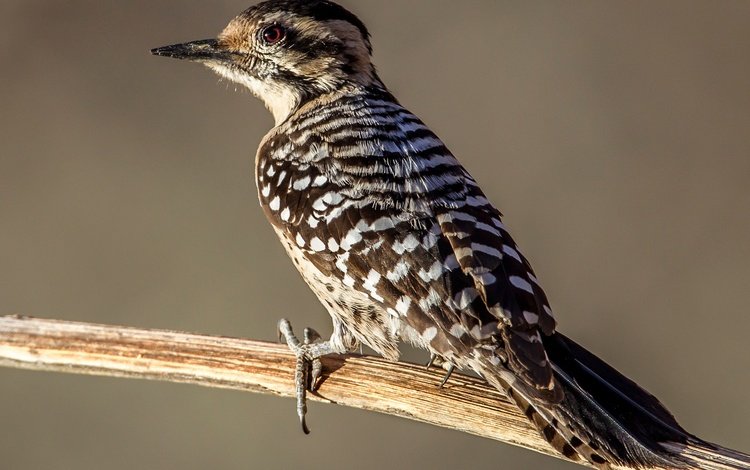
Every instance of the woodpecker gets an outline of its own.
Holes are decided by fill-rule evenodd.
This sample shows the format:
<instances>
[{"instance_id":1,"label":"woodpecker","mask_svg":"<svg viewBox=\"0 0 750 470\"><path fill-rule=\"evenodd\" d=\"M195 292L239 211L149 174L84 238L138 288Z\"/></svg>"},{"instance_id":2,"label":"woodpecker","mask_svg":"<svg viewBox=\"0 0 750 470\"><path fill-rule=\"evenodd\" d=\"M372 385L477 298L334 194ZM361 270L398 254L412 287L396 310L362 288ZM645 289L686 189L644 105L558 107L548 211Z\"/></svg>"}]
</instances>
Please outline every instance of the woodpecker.
<instances>
[{"instance_id":1,"label":"woodpecker","mask_svg":"<svg viewBox=\"0 0 750 470\"><path fill-rule=\"evenodd\" d=\"M243 85L264 102L274 117L275 127L264 137L257 152L255 173L259 198L264 212L298 271L331 315L334 328L326 342L308 328L302 340L296 338L288 321L281 320L279 329L298 358L297 374L298 412L306 433L304 391L320 374L320 357L351 352L364 343L385 358L397 360L401 341L426 349L450 371L455 367L475 371L515 402L547 441L565 457L601 468L620 466L632 468L689 468L699 456L712 456L713 446L685 431L657 399L557 330L549 301L531 267L502 221L502 215L445 145L420 119L403 107L382 82L373 64L370 36L364 23L345 8L326 0L270 0L255 5L234 18L217 38L155 48L153 54L203 63L223 77Z\"/></svg>"}]
</instances>

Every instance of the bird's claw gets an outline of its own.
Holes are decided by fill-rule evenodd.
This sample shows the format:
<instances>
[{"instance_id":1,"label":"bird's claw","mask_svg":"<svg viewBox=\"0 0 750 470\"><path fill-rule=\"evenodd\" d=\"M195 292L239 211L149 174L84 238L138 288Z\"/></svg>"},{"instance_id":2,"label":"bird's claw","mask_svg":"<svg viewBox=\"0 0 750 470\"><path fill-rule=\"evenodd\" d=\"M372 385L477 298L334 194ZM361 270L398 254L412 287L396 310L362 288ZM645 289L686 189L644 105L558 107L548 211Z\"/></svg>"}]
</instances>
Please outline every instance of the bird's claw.
<instances>
[{"instance_id":1,"label":"bird's claw","mask_svg":"<svg viewBox=\"0 0 750 470\"><path fill-rule=\"evenodd\" d=\"M443 388L446 384L454 372L455 366L454 364L447 361L440 357L436 354L431 354L430 359L426 366L428 370L434 365L446 369L446 374L440 383L439 382L438 388Z\"/></svg>"},{"instance_id":2,"label":"bird's claw","mask_svg":"<svg viewBox=\"0 0 750 470\"><path fill-rule=\"evenodd\" d=\"M443 388L446 384L450 378L455 368L454 364L450 363L448 366L445 377L443 379L439 385L438 388Z\"/></svg>"},{"instance_id":3,"label":"bird's claw","mask_svg":"<svg viewBox=\"0 0 750 470\"><path fill-rule=\"evenodd\" d=\"M313 328L305 328L302 342L295 335L288 320L282 319L278 325L279 337L284 339L296 357L295 374L295 381L296 409L304 434L310 433L305 417L307 412L306 395L308 390L315 392L319 385L319 380L322 375L323 367L320 357L330 353L330 343L322 341L321 336Z\"/></svg>"}]
</instances>

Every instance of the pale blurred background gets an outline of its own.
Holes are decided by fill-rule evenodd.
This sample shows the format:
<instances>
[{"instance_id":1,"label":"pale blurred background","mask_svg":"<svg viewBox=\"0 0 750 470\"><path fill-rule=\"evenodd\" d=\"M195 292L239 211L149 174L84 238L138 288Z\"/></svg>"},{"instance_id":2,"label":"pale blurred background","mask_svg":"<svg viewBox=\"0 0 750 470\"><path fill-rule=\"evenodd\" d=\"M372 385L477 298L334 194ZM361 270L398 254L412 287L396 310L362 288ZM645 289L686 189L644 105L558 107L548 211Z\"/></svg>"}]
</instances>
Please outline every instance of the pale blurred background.
<instances>
[{"instance_id":1,"label":"pale blurred background","mask_svg":"<svg viewBox=\"0 0 750 470\"><path fill-rule=\"evenodd\" d=\"M660 397L692 433L750 452L749 372L750 192L750 3L746 0L690 0L548 1L346 0L371 28L380 72L398 97L438 132L498 204L546 288L565 331ZM328 332L330 321L292 267L259 210L251 175L255 148L273 122L260 103L199 66L149 56L150 47L213 36L247 3L235 1L101 1L1 0L0 19L0 312L273 340L279 316ZM0 452L2 469L206 469L288 468L573 469L572 465L498 443L387 416L313 403L310 415L311 437L300 432L291 400L171 384L0 370Z\"/></svg>"}]
</instances>

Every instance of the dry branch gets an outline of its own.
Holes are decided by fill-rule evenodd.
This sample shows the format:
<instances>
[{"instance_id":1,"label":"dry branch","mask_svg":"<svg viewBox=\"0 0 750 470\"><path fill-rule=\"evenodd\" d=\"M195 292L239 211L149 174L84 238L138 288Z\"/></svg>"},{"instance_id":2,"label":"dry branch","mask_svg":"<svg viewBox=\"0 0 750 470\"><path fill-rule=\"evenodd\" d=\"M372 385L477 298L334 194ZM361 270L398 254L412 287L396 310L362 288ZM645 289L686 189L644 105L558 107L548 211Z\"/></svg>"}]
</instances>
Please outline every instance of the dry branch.
<instances>
[{"instance_id":1,"label":"dry branch","mask_svg":"<svg viewBox=\"0 0 750 470\"><path fill-rule=\"evenodd\" d=\"M292 397L295 359L286 346L242 339L47 320L12 316L0 318L0 366L25 369L169 381ZM372 357L350 356L324 358L325 374L320 391L309 396L311 400L337 404L399 416L496 440L558 457L530 426L524 416L501 394L478 379L455 373L444 389L436 388L442 375L413 364L393 363Z\"/></svg>"}]
</instances>

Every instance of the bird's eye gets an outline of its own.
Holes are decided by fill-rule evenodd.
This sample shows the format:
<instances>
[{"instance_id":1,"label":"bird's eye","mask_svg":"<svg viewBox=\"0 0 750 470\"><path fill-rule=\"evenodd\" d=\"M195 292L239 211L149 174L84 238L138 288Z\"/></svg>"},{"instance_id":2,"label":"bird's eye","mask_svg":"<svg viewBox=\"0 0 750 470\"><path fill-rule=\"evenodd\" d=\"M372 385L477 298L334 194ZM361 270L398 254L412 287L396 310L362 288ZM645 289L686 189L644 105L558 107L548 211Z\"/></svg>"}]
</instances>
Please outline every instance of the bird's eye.
<instances>
[{"instance_id":1,"label":"bird's eye","mask_svg":"<svg viewBox=\"0 0 750 470\"><path fill-rule=\"evenodd\" d=\"M278 43L283 40L286 36L286 30L282 26L278 25L271 25L262 30L262 37L265 43L269 45L274 45Z\"/></svg>"}]
</instances>

